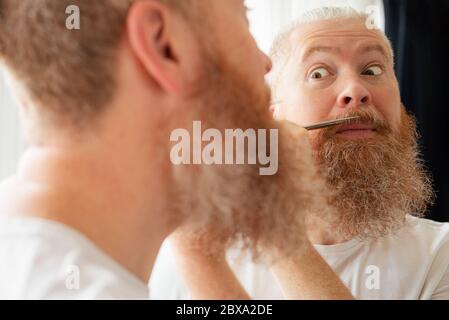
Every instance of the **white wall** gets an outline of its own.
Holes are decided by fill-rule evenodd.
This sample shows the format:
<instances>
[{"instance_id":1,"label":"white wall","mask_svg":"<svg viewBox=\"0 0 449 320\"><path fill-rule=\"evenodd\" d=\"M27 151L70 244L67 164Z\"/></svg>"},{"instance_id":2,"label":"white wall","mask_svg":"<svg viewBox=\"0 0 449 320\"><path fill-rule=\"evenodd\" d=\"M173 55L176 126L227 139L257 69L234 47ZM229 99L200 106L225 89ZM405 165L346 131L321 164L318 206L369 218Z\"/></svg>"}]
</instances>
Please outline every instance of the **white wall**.
<instances>
[{"instance_id":1,"label":"white wall","mask_svg":"<svg viewBox=\"0 0 449 320\"><path fill-rule=\"evenodd\" d=\"M23 149L24 145L20 131L17 107L7 87L3 72L0 66L0 181L15 171L18 159Z\"/></svg>"}]
</instances>

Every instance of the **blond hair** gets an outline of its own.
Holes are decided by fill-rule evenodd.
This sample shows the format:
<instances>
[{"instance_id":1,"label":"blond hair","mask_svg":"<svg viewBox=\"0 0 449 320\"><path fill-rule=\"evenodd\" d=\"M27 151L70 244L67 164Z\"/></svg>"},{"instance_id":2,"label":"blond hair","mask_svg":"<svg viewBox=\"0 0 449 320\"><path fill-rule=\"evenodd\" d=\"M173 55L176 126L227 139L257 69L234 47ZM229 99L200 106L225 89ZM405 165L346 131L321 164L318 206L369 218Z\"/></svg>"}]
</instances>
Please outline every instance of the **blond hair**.
<instances>
[{"instance_id":1,"label":"blond hair","mask_svg":"<svg viewBox=\"0 0 449 320\"><path fill-rule=\"evenodd\" d=\"M88 120L99 114L112 97L116 89L115 68L119 43L122 37L129 8L135 0L0 0L0 58L21 84L33 102L34 113L41 117L47 116L81 121ZM70 30L66 29L67 8L75 4L80 10L80 30ZM181 7L182 0L158 0L170 6Z\"/></svg>"}]
</instances>

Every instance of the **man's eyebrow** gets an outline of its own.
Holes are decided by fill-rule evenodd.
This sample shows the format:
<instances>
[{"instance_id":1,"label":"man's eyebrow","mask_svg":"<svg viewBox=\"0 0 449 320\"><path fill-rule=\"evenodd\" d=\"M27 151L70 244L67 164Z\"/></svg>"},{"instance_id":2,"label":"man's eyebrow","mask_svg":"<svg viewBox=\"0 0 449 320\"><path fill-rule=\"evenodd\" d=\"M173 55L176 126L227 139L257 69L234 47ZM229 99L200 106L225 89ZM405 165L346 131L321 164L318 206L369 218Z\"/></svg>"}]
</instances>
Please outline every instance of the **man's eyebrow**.
<instances>
[{"instance_id":1,"label":"man's eyebrow","mask_svg":"<svg viewBox=\"0 0 449 320\"><path fill-rule=\"evenodd\" d=\"M382 54L387 61L390 61L392 57L391 56L385 48L381 45L377 44L372 44L374 45L368 45L362 46L359 50L360 53L368 53L374 51L376 51Z\"/></svg>"},{"instance_id":2,"label":"man's eyebrow","mask_svg":"<svg viewBox=\"0 0 449 320\"><path fill-rule=\"evenodd\" d=\"M340 48L336 47L328 46L323 46L317 45L319 46L310 46L312 47L306 49L302 55L302 61L306 61L311 56L317 52L335 52L339 53L341 51ZM372 44L368 45L365 45L358 49L358 52L363 53L368 53L374 51L381 53L384 58L388 61L389 61L393 58L392 57L388 50L385 49L385 47L379 44Z\"/></svg>"},{"instance_id":3,"label":"man's eyebrow","mask_svg":"<svg viewBox=\"0 0 449 320\"><path fill-rule=\"evenodd\" d=\"M302 61L306 61L311 56L316 53L319 52L340 52L340 49L336 47L326 46L313 46L311 47L306 49L302 55Z\"/></svg>"}]
</instances>

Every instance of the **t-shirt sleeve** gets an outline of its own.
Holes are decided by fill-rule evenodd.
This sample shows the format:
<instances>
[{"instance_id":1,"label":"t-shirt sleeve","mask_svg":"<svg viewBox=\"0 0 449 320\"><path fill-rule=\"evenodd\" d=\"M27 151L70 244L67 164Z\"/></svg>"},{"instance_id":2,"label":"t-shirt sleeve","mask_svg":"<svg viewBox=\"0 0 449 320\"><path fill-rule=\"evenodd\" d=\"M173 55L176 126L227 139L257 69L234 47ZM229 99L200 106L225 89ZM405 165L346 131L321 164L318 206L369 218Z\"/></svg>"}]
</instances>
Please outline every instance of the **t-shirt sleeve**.
<instances>
[{"instance_id":1,"label":"t-shirt sleeve","mask_svg":"<svg viewBox=\"0 0 449 320\"><path fill-rule=\"evenodd\" d=\"M449 300L449 267L447 267L446 271L431 297L431 300Z\"/></svg>"}]
</instances>

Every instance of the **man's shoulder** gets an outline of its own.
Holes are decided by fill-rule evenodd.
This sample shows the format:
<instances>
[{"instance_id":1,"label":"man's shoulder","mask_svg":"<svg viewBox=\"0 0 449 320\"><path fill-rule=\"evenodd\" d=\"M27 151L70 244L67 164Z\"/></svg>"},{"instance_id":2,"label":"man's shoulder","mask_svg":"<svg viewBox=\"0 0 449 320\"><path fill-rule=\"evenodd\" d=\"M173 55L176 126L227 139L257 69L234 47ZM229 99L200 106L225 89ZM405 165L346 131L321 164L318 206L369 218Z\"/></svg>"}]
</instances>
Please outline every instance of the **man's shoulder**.
<instances>
[{"instance_id":1,"label":"man's shoulder","mask_svg":"<svg viewBox=\"0 0 449 320\"><path fill-rule=\"evenodd\" d=\"M412 264L421 263L428 263L437 260L441 262L447 267L449 264L449 223L443 223L413 216L407 216L406 223L403 227L389 235L377 239L372 241L368 241L358 248L373 257L387 257L390 259L395 259L398 263L400 261Z\"/></svg>"},{"instance_id":2,"label":"man's shoulder","mask_svg":"<svg viewBox=\"0 0 449 320\"><path fill-rule=\"evenodd\" d=\"M0 261L8 261L0 265L0 298L37 299L141 299L148 298L148 292L145 284L139 282L104 254L98 250L77 232L57 223L41 219L0 216Z\"/></svg>"},{"instance_id":3,"label":"man's shoulder","mask_svg":"<svg viewBox=\"0 0 449 320\"><path fill-rule=\"evenodd\" d=\"M423 264L422 273L425 280L421 289L421 297L427 299L439 297L443 297L447 300L448 292L447 286L449 277L449 223L438 222L422 218L413 217L409 216L405 234L404 240L408 242L407 245L403 242L413 254L418 261L412 265L416 266L419 263Z\"/></svg>"},{"instance_id":4,"label":"man's shoulder","mask_svg":"<svg viewBox=\"0 0 449 320\"><path fill-rule=\"evenodd\" d=\"M404 229L405 232L415 236L419 238L422 238L438 242L449 242L449 223L445 222L439 222L431 220L425 218L421 218L409 215L407 218L407 223Z\"/></svg>"},{"instance_id":5,"label":"man's shoulder","mask_svg":"<svg viewBox=\"0 0 449 320\"><path fill-rule=\"evenodd\" d=\"M380 241L381 245L380 248L385 245L391 248L396 248L397 253L400 257L402 254L413 255L418 259L431 260L438 258L444 260L446 265L449 264L449 223L436 222L428 219L411 216L407 216L407 221L406 225L395 233L385 238Z\"/></svg>"}]
</instances>

